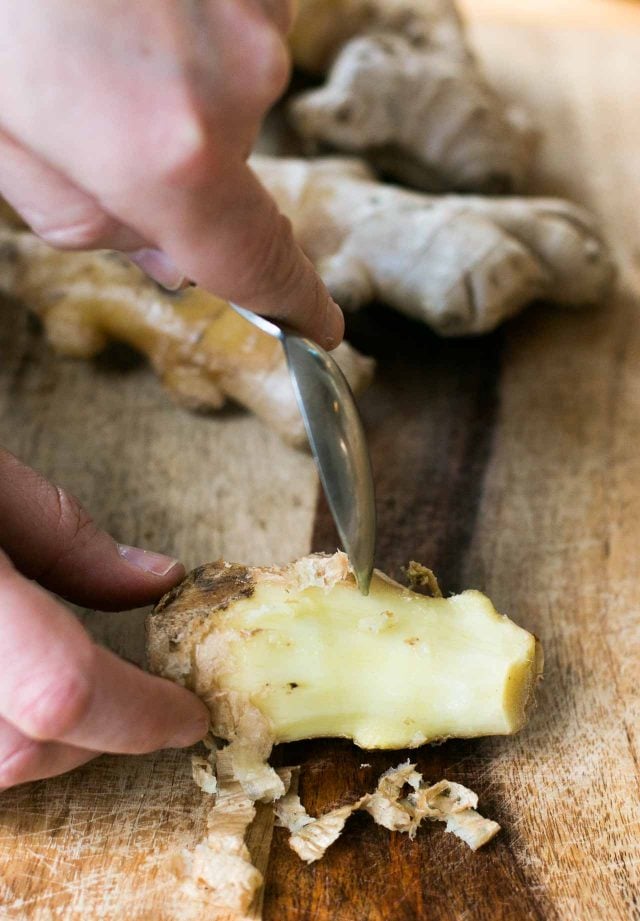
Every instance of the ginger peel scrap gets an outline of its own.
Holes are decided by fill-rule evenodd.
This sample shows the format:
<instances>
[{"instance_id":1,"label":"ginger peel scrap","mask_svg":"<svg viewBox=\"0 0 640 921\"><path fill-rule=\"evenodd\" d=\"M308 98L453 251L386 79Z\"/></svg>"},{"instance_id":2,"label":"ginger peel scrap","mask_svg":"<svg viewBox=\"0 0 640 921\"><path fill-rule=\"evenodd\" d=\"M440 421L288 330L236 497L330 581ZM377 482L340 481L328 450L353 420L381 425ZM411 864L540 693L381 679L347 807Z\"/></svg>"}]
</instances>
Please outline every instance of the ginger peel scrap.
<instances>
[{"instance_id":1,"label":"ginger peel scrap","mask_svg":"<svg viewBox=\"0 0 640 921\"><path fill-rule=\"evenodd\" d=\"M276 822L290 831L289 845L303 861L310 863L322 858L328 847L339 837L349 816L359 809L368 812L376 823L390 830L405 833L413 839L423 819L446 823L446 830L461 838L474 851L492 839L500 829L499 824L476 813L477 796L465 786L444 780L432 785L426 784L414 765L408 761L381 774L375 791L361 797L352 804L335 809L317 818L308 815L297 794L291 790L275 803ZM401 793L406 784L414 790L406 796Z\"/></svg>"},{"instance_id":2,"label":"ginger peel scrap","mask_svg":"<svg viewBox=\"0 0 640 921\"><path fill-rule=\"evenodd\" d=\"M423 820L445 823L445 830L459 837L474 851L490 841L500 830L498 823L483 817L476 811L477 795L460 784L444 780L432 785L423 781L422 775L409 760L382 773L374 791L363 795L353 803L341 806L315 818L308 814L295 790L299 768L285 768L278 771L284 792L273 802L275 824L290 831L289 845L304 863L312 863L322 858L328 847L338 839L349 817L356 811L367 811L376 823L389 830L408 834L413 840ZM217 788L207 824L207 835L199 844L175 857L172 868L180 887L181 896L188 898L191 908L198 906L210 912L212 918L245 917L263 882L261 873L252 863L246 843L248 829L255 816L253 801L244 791L234 775L233 761L228 746L219 751L213 763ZM205 793L212 793L208 782L202 787ZM403 792L407 786L412 789L407 795Z\"/></svg>"},{"instance_id":3,"label":"ginger peel scrap","mask_svg":"<svg viewBox=\"0 0 640 921\"><path fill-rule=\"evenodd\" d=\"M291 708L298 690L311 679L314 667L339 655L340 642L348 653L366 637L392 661L402 648L402 681L413 681L411 663L403 653L417 645L404 643L409 633L423 643L421 620L433 609L435 620L447 625L446 646L439 651L447 671L453 667L457 697L465 682L474 681L473 646L459 648L465 669L458 673L446 649L456 648L458 627L471 636L478 630L478 642L491 659L479 669L491 672L494 690L502 651L513 664L521 657L531 683L508 680L498 694L502 707L514 692L521 697L507 706L509 725L495 711L491 732L516 731L522 725L541 666L539 645L534 638L487 608L479 593L466 593L473 617L458 625L457 600L438 597L437 582L429 569L412 562L409 577L431 595L419 595L376 572L367 602L359 593L344 553L330 556L314 555L281 567L250 567L222 562L194 570L160 602L148 622L148 651L152 670L194 689L208 704L219 750L210 743L208 757L195 757L193 767L195 782L215 798L206 839L181 859L178 876L185 893L220 912L246 913L262 882L251 862L245 839L258 801L274 804L276 822L289 830L291 847L305 863L319 860L340 834L353 811L366 811L382 827L414 836L424 820L442 822L475 851L499 832L499 825L476 812L477 796L469 789L447 779L429 785L409 760L383 773L373 791L316 818L308 815L294 787L298 769L273 769L267 762L274 742L316 734L313 708L319 706L322 720L332 700L343 704L354 697L353 687L341 688L335 675L314 678L329 696L304 704L308 725L299 724L295 736L286 736L278 709L271 711L254 687L244 684L233 643L241 643L252 679L269 671L269 684L285 681L284 706ZM282 646L286 666L296 668L297 646L306 639L294 629L299 617L311 619L313 661L300 669L299 683L280 670L279 651ZM376 736L372 748L422 744L440 734L419 721L412 727L400 726L404 735L396 746L388 737ZM476 687L468 695L466 727L475 725L474 709L491 710L489 685L481 693ZM331 632L321 635L334 611L341 626L330 646ZM261 659L250 646L264 633L271 637ZM412 696L415 707L425 695L417 689ZM369 622L382 619L383 628L371 630ZM350 653L345 660L355 670L357 657ZM447 701L445 684L434 698ZM480 735L477 729L461 733L453 731L444 734ZM358 606L371 605L365 617ZM350 734L331 730L326 735ZM373 709L377 713L380 701L375 699ZM338 664L343 676L347 666Z\"/></svg>"},{"instance_id":4,"label":"ginger peel scrap","mask_svg":"<svg viewBox=\"0 0 640 921\"><path fill-rule=\"evenodd\" d=\"M223 749L215 760L215 774L211 775L215 783L215 800L207 818L207 836L192 849L186 849L174 859L172 870L180 886L180 898L188 901L191 911L198 907L210 913L212 918L228 917L227 913L245 914L263 882L262 874L252 863L245 839L247 831L256 814L255 804L235 778L229 755ZM206 793L212 794L209 781L201 785L199 772L194 771L194 778Z\"/></svg>"}]
</instances>

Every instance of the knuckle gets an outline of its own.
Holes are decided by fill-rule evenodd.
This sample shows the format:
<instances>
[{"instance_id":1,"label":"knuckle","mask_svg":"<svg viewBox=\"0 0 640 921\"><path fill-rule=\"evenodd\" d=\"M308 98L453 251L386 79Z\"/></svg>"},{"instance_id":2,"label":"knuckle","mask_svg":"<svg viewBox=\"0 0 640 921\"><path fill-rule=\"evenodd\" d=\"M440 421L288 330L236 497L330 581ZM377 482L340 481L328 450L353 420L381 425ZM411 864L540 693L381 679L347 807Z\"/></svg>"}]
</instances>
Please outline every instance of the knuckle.
<instances>
[{"instance_id":1,"label":"knuckle","mask_svg":"<svg viewBox=\"0 0 640 921\"><path fill-rule=\"evenodd\" d=\"M39 581L55 578L60 567L68 563L69 557L86 548L89 543L99 535L100 531L88 513L77 499L62 488L43 479L36 472L30 471L33 477L34 495L38 498L41 508L46 509L46 527L52 537L40 554L38 564L30 569L31 576Z\"/></svg>"},{"instance_id":2,"label":"knuckle","mask_svg":"<svg viewBox=\"0 0 640 921\"><path fill-rule=\"evenodd\" d=\"M8 753L0 756L0 789L6 789L34 778L39 766L42 747L39 742L24 738L16 746L10 749Z\"/></svg>"},{"instance_id":3,"label":"knuckle","mask_svg":"<svg viewBox=\"0 0 640 921\"><path fill-rule=\"evenodd\" d=\"M97 535L98 529L90 516L77 499L59 486L47 484L47 489L53 489L54 514L56 518L55 529L57 540L52 541L53 552L47 563L38 574L39 579L53 576L60 565L72 552L83 548Z\"/></svg>"},{"instance_id":4,"label":"knuckle","mask_svg":"<svg viewBox=\"0 0 640 921\"><path fill-rule=\"evenodd\" d=\"M254 74L253 85L256 89L257 95L268 105L272 104L284 91L289 81L291 70L291 63L289 54L281 36L275 28L269 27L262 31L252 63Z\"/></svg>"},{"instance_id":5,"label":"knuckle","mask_svg":"<svg viewBox=\"0 0 640 921\"><path fill-rule=\"evenodd\" d=\"M281 35L271 22L261 21L259 25L255 23L246 23L245 30L246 40L242 49L238 51L235 66L229 74L229 95L235 105L241 104L244 111L254 114L258 110L262 113L281 95L288 83L291 71L291 62L289 52Z\"/></svg>"},{"instance_id":6,"label":"knuckle","mask_svg":"<svg viewBox=\"0 0 640 921\"><path fill-rule=\"evenodd\" d=\"M59 486L53 485L58 523L57 529L62 538L63 544L76 544L79 538L89 531L95 533L96 527L88 513L77 499Z\"/></svg>"},{"instance_id":7,"label":"knuckle","mask_svg":"<svg viewBox=\"0 0 640 921\"><path fill-rule=\"evenodd\" d=\"M192 186L202 181L213 167L212 161L216 146L211 143L211 131L210 120L201 103L185 91L181 98L168 105L163 114L162 127L158 129L164 140L150 147L145 156L145 178L160 184Z\"/></svg>"},{"instance_id":8,"label":"knuckle","mask_svg":"<svg viewBox=\"0 0 640 921\"><path fill-rule=\"evenodd\" d=\"M41 224L33 225L33 230L43 241L56 248L73 250L94 248L107 244L116 227L116 221L97 207L80 215L72 215L67 219L58 215L50 224L45 218Z\"/></svg>"},{"instance_id":9,"label":"knuckle","mask_svg":"<svg viewBox=\"0 0 640 921\"><path fill-rule=\"evenodd\" d=\"M250 51L241 53L235 72L237 76L229 86L226 102L215 105L205 102L200 93L187 83L180 85L162 107L161 121L156 123L154 134L157 142L145 148L143 182L189 189L195 189L221 171L229 144L229 139L224 133L227 115L239 116L251 123L263 114L282 93L288 84L291 67L289 55L285 43L274 26L268 24L258 28L253 28L246 43Z\"/></svg>"},{"instance_id":10,"label":"knuckle","mask_svg":"<svg viewBox=\"0 0 640 921\"><path fill-rule=\"evenodd\" d=\"M77 666L40 681L33 681L18 695L20 699L12 715L12 720L30 739L43 740L63 739L81 725L92 703L93 689L90 677L91 670L86 663L84 668Z\"/></svg>"}]
</instances>

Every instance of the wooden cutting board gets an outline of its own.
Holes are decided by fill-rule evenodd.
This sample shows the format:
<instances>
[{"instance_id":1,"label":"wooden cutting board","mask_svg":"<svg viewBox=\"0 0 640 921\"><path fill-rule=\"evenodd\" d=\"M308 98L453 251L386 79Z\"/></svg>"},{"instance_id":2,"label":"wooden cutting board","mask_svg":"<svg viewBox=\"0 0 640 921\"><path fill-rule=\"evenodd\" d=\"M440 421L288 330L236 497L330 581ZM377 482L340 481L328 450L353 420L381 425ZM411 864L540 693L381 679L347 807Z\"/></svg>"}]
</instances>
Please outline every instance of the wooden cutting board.
<instances>
[{"instance_id":1,"label":"wooden cutting board","mask_svg":"<svg viewBox=\"0 0 640 921\"><path fill-rule=\"evenodd\" d=\"M379 307L355 320L352 341L379 358L377 382L361 404L370 434L379 495L380 535L378 563L394 575L411 556L432 565L447 591L476 586L487 591L498 606L543 639L547 663L539 704L528 728L516 738L452 743L412 753L427 778L459 780L479 792L481 810L504 826L496 841L475 855L437 826L422 829L413 843L356 815L324 860L307 868L287 847L285 834L262 813L249 842L266 877L263 903L252 914L268 921L497 921L612 921L638 919L640 828L638 759L640 644L640 7L610 2L573 4L544 21L516 14L532 5L470 2L476 40L492 77L528 105L546 131L534 183L536 192L565 194L590 206L602 219L622 270L619 293L597 311L572 313L538 305L494 335L477 341L447 342ZM178 554L190 565L217 557L267 564L336 543L308 456L287 449L255 420L231 411L207 420L172 409L148 370L118 349L90 366L54 358L23 310L7 302L0 327L0 437L6 446L75 492L117 538ZM208 799L191 783L188 754L168 751L140 758L104 757L66 777L24 786L0 795L0 917L11 919L209 919L208 911L190 915L166 867L171 852L196 843L204 833ZM276 762L301 764L301 797L311 813L357 797L406 753L365 753L344 742L316 741L282 748ZM80 613L93 634L126 656L142 659L141 616Z\"/></svg>"}]
</instances>

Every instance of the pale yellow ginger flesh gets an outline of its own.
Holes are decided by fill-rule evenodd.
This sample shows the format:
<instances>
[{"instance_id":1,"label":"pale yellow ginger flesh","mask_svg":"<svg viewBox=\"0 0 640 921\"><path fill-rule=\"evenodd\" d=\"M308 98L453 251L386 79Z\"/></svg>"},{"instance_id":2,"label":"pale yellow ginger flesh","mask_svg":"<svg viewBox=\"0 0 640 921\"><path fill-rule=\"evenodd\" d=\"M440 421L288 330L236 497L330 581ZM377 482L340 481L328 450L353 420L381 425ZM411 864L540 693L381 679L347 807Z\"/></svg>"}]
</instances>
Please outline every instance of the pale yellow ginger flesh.
<instances>
[{"instance_id":1,"label":"pale yellow ginger flesh","mask_svg":"<svg viewBox=\"0 0 640 921\"><path fill-rule=\"evenodd\" d=\"M541 650L535 637L498 612L481 592L469 591L450 598L424 597L375 572L368 597L360 595L343 553L332 557L314 556L282 568L260 569L217 562L194 571L161 601L149 618L148 648L151 670L192 688L211 708L213 733L230 741L238 778L254 797L275 799L284 791L263 769L273 743L316 737L347 737L363 748L411 748L438 739L515 733L523 726L541 668Z\"/></svg>"},{"instance_id":2,"label":"pale yellow ginger flesh","mask_svg":"<svg viewBox=\"0 0 640 921\"><path fill-rule=\"evenodd\" d=\"M193 409L220 409L229 398L251 410L290 442L299 446L307 441L280 343L239 317L224 301L194 286L173 295L159 287L123 256L106 252L61 252L51 248L23 228L11 226L10 214L0 215L0 290L24 301L42 320L48 340L62 354L87 359L101 352L112 340L126 343L147 357L170 395L179 403ZM373 373L373 363L343 342L333 353L356 394L366 387Z\"/></svg>"},{"instance_id":3,"label":"pale yellow ginger flesh","mask_svg":"<svg viewBox=\"0 0 640 921\"><path fill-rule=\"evenodd\" d=\"M503 101L486 80L467 40L463 24L453 0L299 0L297 16L290 39L294 62L304 71L326 74L326 83L295 96L289 110L294 125L303 137L346 151L366 154L371 161L408 185L433 190L508 192L523 185L537 137L525 112Z\"/></svg>"},{"instance_id":4,"label":"pale yellow ginger flesh","mask_svg":"<svg viewBox=\"0 0 640 921\"><path fill-rule=\"evenodd\" d=\"M308 556L284 567L256 568L220 562L198 568L162 599L148 619L148 650L150 669L195 690L210 707L213 733L229 743L219 751L211 739L208 756L192 757L193 778L203 791L214 796L206 839L174 860L179 897L216 918L228 918L227 912L246 913L263 880L252 862L244 839L255 814L254 801L275 802L276 821L290 831L290 846L306 863L318 860L341 833L348 818L356 809L368 812L377 824L413 837L423 820L439 821L476 851L499 831L499 825L476 812L477 796L462 785L446 780L429 785L409 761L385 772L372 792L316 818L308 814L291 784L296 770L271 768L267 762L273 743L316 736L348 736L361 746L387 748L415 746L440 738L516 732L524 723L542 667L542 653L537 639L496 611L485 596L472 590L445 600L431 571L413 562L406 572L412 585L430 593L423 596L375 571L368 597L360 595L344 553Z\"/></svg>"}]
</instances>

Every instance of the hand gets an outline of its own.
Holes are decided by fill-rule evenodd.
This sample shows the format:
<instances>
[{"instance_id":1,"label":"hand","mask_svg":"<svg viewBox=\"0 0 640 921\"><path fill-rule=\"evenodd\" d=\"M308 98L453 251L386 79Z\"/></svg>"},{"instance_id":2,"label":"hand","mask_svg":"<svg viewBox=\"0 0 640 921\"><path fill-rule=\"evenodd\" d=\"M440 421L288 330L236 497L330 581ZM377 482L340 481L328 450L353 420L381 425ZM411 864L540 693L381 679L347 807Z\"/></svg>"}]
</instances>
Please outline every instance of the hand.
<instances>
[{"instance_id":1,"label":"hand","mask_svg":"<svg viewBox=\"0 0 640 921\"><path fill-rule=\"evenodd\" d=\"M74 499L0 449L0 647L3 656L0 672L0 789L67 771L104 752L142 753L165 747L181 747L196 743L206 733L209 721L205 705L190 692L166 680L151 676L92 642L75 617L43 589L41 585L77 603L106 610L148 604L170 588L185 573L180 563L169 558L118 544L98 528Z\"/></svg>"},{"instance_id":2,"label":"hand","mask_svg":"<svg viewBox=\"0 0 640 921\"><path fill-rule=\"evenodd\" d=\"M314 269L293 240L291 227L246 163L264 114L284 89L290 72L284 36L292 18L290 0L86 0L0 0L0 165L0 191L31 226L48 243L63 248L113 248L128 252L142 267L168 287L178 287L183 274L216 294L256 311L285 319L327 347L338 345L343 333L343 318Z\"/></svg>"}]
</instances>

